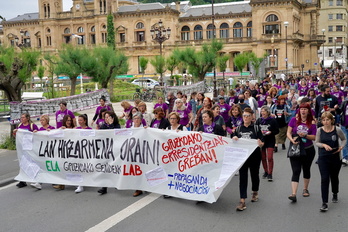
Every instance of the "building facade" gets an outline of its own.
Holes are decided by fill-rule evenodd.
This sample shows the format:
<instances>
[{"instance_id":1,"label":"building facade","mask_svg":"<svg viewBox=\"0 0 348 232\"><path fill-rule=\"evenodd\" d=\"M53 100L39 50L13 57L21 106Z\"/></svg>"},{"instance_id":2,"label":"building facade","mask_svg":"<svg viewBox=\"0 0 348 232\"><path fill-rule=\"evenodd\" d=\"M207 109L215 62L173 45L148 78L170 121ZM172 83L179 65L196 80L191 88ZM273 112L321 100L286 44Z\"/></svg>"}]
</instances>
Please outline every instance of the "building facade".
<instances>
[{"instance_id":1,"label":"building facade","mask_svg":"<svg viewBox=\"0 0 348 232\"><path fill-rule=\"evenodd\" d=\"M2 21L3 29L3 38L2 44L10 46L26 46L35 48L45 52L57 52L63 45L68 43L78 46L92 47L99 45L106 45L107 29L107 16L110 12L114 18L114 24L116 32L116 46L124 51L129 58L130 66L130 74L139 74L139 57L144 56L150 58L160 54L160 49L164 56L169 56L175 48L183 48L190 46L199 49L203 43L208 42L215 37L225 43L222 52L231 56L227 64L227 72L237 71L232 59L238 54L243 52L252 51L259 57L265 56L265 65L266 71L283 72L298 72L302 69L311 70L319 69L318 51L324 40L319 23L320 0L255 0L194 6L189 1L175 2L170 4L154 3L142 4L127 0L72 0L73 5L70 11L62 11L62 0L38 0L39 4L38 13L28 13L6 21ZM170 28L170 38L164 42L161 49L158 43L152 39L151 30L158 25L161 19L165 28ZM154 73L154 69L150 66L146 73Z\"/></svg>"},{"instance_id":2,"label":"building facade","mask_svg":"<svg viewBox=\"0 0 348 232\"><path fill-rule=\"evenodd\" d=\"M323 35L325 35L325 43L323 44L318 52L320 60L322 66L324 60L324 68L341 68L345 69L347 66L347 51L348 53L347 47L348 43L347 38L347 22L348 4L348 0L325 0L327 1L322 1L320 13L319 24L321 26L320 30Z\"/></svg>"}]
</instances>

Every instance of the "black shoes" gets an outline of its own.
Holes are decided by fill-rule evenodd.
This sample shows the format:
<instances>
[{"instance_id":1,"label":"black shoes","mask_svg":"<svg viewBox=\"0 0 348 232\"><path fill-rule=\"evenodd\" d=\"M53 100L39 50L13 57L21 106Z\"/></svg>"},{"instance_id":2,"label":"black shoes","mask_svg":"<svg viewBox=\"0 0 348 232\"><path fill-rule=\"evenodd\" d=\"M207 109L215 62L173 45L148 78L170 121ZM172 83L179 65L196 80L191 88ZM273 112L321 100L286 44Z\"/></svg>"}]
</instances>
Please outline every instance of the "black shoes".
<instances>
[{"instance_id":1,"label":"black shoes","mask_svg":"<svg viewBox=\"0 0 348 232\"><path fill-rule=\"evenodd\" d=\"M332 201L334 203L338 203L338 194L333 194Z\"/></svg>"},{"instance_id":2,"label":"black shoes","mask_svg":"<svg viewBox=\"0 0 348 232\"><path fill-rule=\"evenodd\" d=\"M102 187L102 188L98 190L98 194L99 193L102 195L107 193L107 188L106 187Z\"/></svg>"},{"instance_id":3,"label":"black shoes","mask_svg":"<svg viewBox=\"0 0 348 232\"><path fill-rule=\"evenodd\" d=\"M16 185L18 188L22 188L27 186L26 182L20 182Z\"/></svg>"},{"instance_id":4,"label":"black shoes","mask_svg":"<svg viewBox=\"0 0 348 232\"><path fill-rule=\"evenodd\" d=\"M321 212L325 212L328 211L328 204L327 203L323 203L321 208L320 209Z\"/></svg>"},{"instance_id":5,"label":"black shoes","mask_svg":"<svg viewBox=\"0 0 348 232\"><path fill-rule=\"evenodd\" d=\"M286 148L285 144L282 144L282 150L286 150Z\"/></svg>"},{"instance_id":6,"label":"black shoes","mask_svg":"<svg viewBox=\"0 0 348 232\"><path fill-rule=\"evenodd\" d=\"M272 182L273 180L272 174L268 174L267 178L269 182Z\"/></svg>"},{"instance_id":7,"label":"black shoes","mask_svg":"<svg viewBox=\"0 0 348 232\"><path fill-rule=\"evenodd\" d=\"M274 148L274 152L277 152L278 151L278 147L276 145Z\"/></svg>"},{"instance_id":8,"label":"black shoes","mask_svg":"<svg viewBox=\"0 0 348 232\"><path fill-rule=\"evenodd\" d=\"M268 173L266 172L265 171L262 177L264 179L268 177Z\"/></svg>"},{"instance_id":9,"label":"black shoes","mask_svg":"<svg viewBox=\"0 0 348 232\"><path fill-rule=\"evenodd\" d=\"M288 199L292 201L293 203L297 202L297 200L296 195L293 194L289 196Z\"/></svg>"}]
</instances>

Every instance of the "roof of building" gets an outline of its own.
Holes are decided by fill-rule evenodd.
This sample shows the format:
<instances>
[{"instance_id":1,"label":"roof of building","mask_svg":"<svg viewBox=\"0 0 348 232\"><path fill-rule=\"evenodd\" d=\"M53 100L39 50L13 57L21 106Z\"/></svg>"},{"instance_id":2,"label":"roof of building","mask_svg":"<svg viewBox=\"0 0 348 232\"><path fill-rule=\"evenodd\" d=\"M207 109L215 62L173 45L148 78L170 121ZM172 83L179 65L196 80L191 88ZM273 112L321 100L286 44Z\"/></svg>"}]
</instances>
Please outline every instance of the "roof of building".
<instances>
[{"instance_id":1,"label":"roof of building","mask_svg":"<svg viewBox=\"0 0 348 232\"><path fill-rule=\"evenodd\" d=\"M132 5L122 6L119 7L119 11L117 12L123 13L128 12L132 12L140 10L140 11L147 10L155 10L164 9L166 6L161 3L157 2L153 3L139 4Z\"/></svg>"},{"instance_id":2,"label":"roof of building","mask_svg":"<svg viewBox=\"0 0 348 232\"><path fill-rule=\"evenodd\" d=\"M240 2L232 2L224 3L214 4L214 14L220 14L220 15L232 13L236 13L251 12L251 7L249 4L250 1L242 1ZM205 5L199 5L190 7L184 14L179 17L188 17L193 16L193 17L197 16L208 15L212 15L212 6L209 4Z\"/></svg>"},{"instance_id":3,"label":"roof of building","mask_svg":"<svg viewBox=\"0 0 348 232\"><path fill-rule=\"evenodd\" d=\"M17 17L7 20L7 22L17 21L28 20L35 20L39 19L39 13L25 13L27 14L19 15Z\"/></svg>"}]
</instances>

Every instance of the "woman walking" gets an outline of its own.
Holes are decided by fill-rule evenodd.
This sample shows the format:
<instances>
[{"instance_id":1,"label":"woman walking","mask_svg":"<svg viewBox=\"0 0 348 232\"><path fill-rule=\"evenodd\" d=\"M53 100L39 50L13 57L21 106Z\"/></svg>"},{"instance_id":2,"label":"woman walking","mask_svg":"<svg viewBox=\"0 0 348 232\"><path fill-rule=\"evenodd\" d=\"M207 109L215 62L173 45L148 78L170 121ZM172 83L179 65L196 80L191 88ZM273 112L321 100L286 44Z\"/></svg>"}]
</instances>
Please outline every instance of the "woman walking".
<instances>
[{"instance_id":1,"label":"woman walking","mask_svg":"<svg viewBox=\"0 0 348 232\"><path fill-rule=\"evenodd\" d=\"M317 130L317 134L315 142L318 147L318 151L319 155L318 162L319 169L321 176L321 184L322 206L320 209L321 212L326 212L328 209L329 185L331 180L331 187L333 195L332 200L333 204L338 202L339 183L339 174L341 167L341 160L342 158L340 153L346 143L346 138L341 128L335 126L335 120L333 116L330 112L324 112L321 117L321 121L324 126ZM339 143L339 139L343 142Z\"/></svg>"},{"instance_id":2,"label":"woman walking","mask_svg":"<svg viewBox=\"0 0 348 232\"><path fill-rule=\"evenodd\" d=\"M292 194L288 198L293 202L297 202L297 197L296 197L301 169L303 170L304 187L303 190L303 197L309 197L310 195L308 189L309 184L311 175L310 169L315 155L315 151L313 143L313 140L315 140L316 132L316 127L310 105L306 103L300 105L299 110L296 117L292 118L289 123L287 131L287 137L292 144L299 144L304 150L304 155L297 157L289 157L292 170L291 186L292 190Z\"/></svg>"}]
</instances>

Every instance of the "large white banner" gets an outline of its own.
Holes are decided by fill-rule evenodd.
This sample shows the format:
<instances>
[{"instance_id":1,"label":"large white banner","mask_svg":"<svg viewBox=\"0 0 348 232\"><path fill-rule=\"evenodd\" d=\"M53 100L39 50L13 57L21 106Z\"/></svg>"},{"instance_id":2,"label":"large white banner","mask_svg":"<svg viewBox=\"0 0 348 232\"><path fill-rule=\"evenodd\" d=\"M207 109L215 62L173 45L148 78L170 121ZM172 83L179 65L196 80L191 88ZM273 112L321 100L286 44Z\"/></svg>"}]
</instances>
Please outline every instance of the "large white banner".
<instances>
[{"instance_id":1,"label":"large white banner","mask_svg":"<svg viewBox=\"0 0 348 232\"><path fill-rule=\"evenodd\" d=\"M217 200L223 189L257 146L257 141L241 139L234 141L229 138L199 132L165 131L149 128L137 128L135 129L100 130L75 130L71 129L46 131L42 131L34 133L22 130L18 131L16 136L17 152L20 163L20 173L15 179L21 181L102 187L113 187L119 189L135 189L158 193L191 200L204 201L212 203Z\"/></svg>"}]
</instances>

